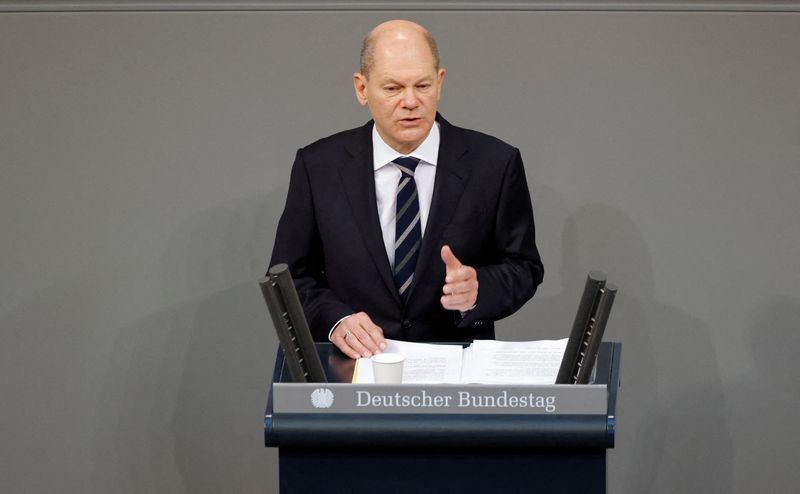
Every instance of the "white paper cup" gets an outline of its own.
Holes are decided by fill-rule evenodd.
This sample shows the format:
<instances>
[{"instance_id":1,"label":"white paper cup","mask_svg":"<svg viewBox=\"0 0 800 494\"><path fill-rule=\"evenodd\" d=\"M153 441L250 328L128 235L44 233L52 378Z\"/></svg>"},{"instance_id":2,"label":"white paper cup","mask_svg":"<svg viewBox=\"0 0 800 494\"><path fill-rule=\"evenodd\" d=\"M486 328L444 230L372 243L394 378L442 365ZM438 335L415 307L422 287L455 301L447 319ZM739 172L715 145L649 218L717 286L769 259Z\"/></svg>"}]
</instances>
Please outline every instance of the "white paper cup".
<instances>
[{"instance_id":1,"label":"white paper cup","mask_svg":"<svg viewBox=\"0 0 800 494\"><path fill-rule=\"evenodd\" d=\"M381 353L372 356L371 359L373 368L374 380L376 384L400 384L402 381L402 377L404 360L404 356L398 353Z\"/></svg>"}]
</instances>

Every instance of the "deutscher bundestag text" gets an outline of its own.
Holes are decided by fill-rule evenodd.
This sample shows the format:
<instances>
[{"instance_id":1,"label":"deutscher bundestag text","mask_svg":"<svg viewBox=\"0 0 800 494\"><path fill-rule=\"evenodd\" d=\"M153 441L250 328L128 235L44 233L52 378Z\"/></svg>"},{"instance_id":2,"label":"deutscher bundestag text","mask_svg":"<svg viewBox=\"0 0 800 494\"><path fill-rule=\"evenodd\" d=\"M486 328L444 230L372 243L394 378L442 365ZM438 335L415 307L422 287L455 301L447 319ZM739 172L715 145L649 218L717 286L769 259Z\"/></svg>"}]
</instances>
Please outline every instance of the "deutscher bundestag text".
<instances>
[{"instance_id":1,"label":"deutscher bundestag text","mask_svg":"<svg viewBox=\"0 0 800 494\"><path fill-rule=\"evenodd\" d=\"M539 408L549 413L556 411L555 396L544 396L531 393L518 395L511 395L505 390L497 394L478 394L467 391L459 391L454 394L432 394L424 390L413 393L378 394L362 390L358 390L356 406L361 407L386 408L524 408Z\"/></svg>"}]
</instances>

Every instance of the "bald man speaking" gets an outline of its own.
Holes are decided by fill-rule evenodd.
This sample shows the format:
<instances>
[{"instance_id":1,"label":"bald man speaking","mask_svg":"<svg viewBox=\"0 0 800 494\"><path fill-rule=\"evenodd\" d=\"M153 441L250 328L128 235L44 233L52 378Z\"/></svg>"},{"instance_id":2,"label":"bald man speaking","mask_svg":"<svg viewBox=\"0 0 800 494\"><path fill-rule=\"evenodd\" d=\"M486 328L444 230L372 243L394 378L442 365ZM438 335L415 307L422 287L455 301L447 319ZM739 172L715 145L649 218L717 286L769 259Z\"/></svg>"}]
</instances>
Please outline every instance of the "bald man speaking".
<instances>
[{"instance_id":1,"label":"bald man speaking","mask_svg":"<svg viewBox=\"0 0 800 494\"><path fill-rule=\"evenodd\" d=\"M357 101L368 108L372 119L363 126L329 136L299 150L293 166L285 208L279 223L270 265L287 262L315 340L329 340L351 358L368 357L385 349L385 340L466 342L494 337L494 322L513 313L532 297L544 274L536 244L532 205L519 150L491 136L454 126L436 112L445 77L434 38L421 25L396 19L375 27L363 41L359 72L352 77Z\"/></svg>"}]
</instances>

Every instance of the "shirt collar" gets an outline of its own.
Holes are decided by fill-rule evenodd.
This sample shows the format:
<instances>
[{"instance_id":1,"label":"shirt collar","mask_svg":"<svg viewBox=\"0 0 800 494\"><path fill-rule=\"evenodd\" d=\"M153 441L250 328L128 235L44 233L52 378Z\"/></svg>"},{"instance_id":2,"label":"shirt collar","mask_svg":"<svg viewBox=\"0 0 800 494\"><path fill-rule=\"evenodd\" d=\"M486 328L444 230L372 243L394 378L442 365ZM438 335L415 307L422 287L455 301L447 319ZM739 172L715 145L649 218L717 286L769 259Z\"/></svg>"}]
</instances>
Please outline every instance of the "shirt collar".
<instances>
[{"instance_id":1,"label":"shirt collar","mask_svg":"<svg viewBox=\"0 0 800 494\"><path fill-rule=\"evenodd\" d=\"M417 158L426 163L435 166L437 163L440 140L439 122L435 122L426 138L417 148L407 155L403 155L392 148L382 139L374 125L372 131L373 157L374 170L381 168L400 156L409 156Z\"/></svg>"}]
</instances>

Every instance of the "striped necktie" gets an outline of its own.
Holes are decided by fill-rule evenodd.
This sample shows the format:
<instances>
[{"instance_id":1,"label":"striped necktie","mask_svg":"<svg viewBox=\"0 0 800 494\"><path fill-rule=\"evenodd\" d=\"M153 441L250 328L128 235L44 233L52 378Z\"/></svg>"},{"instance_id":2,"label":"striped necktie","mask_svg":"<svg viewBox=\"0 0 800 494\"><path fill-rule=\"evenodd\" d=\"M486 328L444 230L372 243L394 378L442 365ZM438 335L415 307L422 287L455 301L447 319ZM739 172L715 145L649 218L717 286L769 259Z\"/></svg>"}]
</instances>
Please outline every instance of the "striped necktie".
<instances>
[{"instance_id":1,"label":"striped necktie","mask_svg":"<svg viewBox=\"0 0 800 494\"><path fill-rule=\"evenodd\" d=\"M395 225L396 226L394 267L393 274L395 284L402 300L406 302L410 293L410 287L412 283L422 236L420 220L420 212L414 173L420 159L408 157L396 158L392 163L402 172L397 193Z\"/></svg>"}]
</instances>

